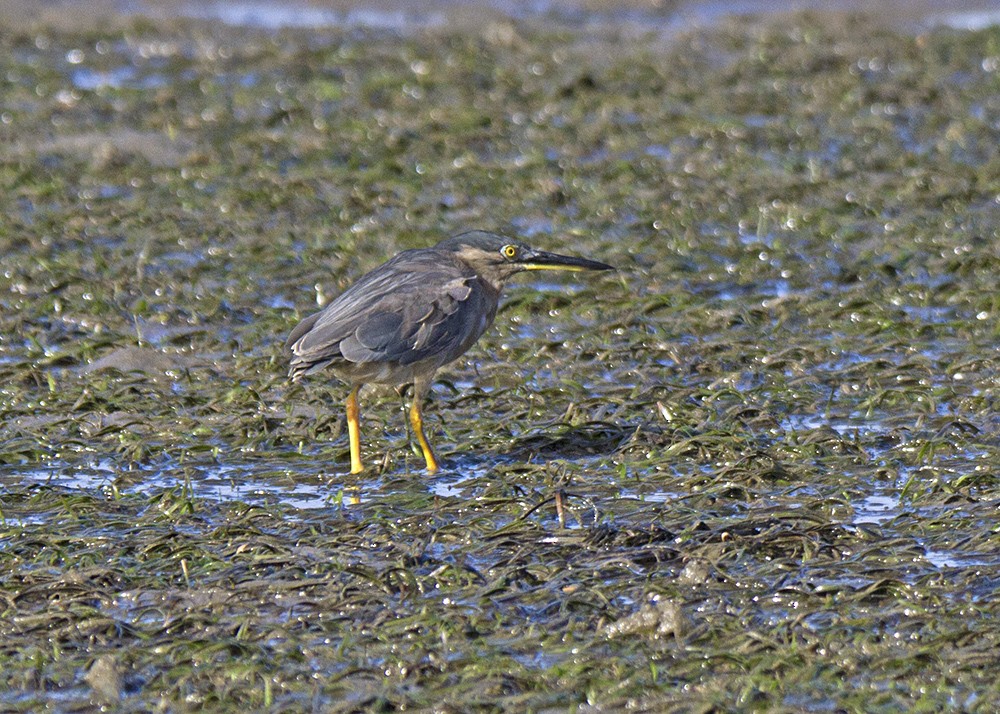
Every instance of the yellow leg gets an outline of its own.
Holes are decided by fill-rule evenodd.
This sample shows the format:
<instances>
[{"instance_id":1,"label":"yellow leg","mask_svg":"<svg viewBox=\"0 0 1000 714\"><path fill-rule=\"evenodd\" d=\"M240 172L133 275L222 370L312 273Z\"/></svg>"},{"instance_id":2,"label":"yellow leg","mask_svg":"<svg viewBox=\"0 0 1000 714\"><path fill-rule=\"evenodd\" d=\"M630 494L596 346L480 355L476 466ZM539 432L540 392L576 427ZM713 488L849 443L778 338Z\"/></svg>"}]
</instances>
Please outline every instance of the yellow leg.
<instances>
[{"instance_id":1,"label":"yellow leg","mask_svg":"<svg viewBox=\"0 0 1000 714\"><path fill-rule=\"evenodd\" d=\"M410 421L413 431L417 438L426 462L426 469L429 474L435 474L439 469L435 456L424 432L422 416L420 404L422 400L423 396L418 389L414 389L414 395L409 414Z\"/></svg>"},{"instance_id":2,"label":"yellow leg","mask_svg":"<svg viewBox=\"0 0 1000 714\"><path fill-rule=\"evenodd\" d=\"M346 408L351 458L351 474L357 474L364 470L360 455L360 437L359 416L358 393L361 385L353 387L347 399Z\"/></svg>"}]
</instances>

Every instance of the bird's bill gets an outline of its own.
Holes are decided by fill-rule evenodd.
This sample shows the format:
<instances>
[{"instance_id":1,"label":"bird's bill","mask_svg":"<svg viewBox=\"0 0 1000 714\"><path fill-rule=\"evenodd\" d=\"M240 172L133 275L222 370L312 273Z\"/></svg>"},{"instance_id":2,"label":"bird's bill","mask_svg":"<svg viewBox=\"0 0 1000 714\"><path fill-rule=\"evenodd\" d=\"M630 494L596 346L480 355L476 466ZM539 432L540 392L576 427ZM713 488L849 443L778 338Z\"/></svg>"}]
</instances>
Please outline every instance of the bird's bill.
<instances>
[{"instance_id":1,"label":"bird's bill","mask_svg":"<svg viewBox=\"0 0 1000 714\"><path fill-rule=\"evenodd\" d=\"M529 270L593 271L614 270L613 266L579 257L567 256L541 251L533 251L525 256L521 262L524 269Z\"/></svg>"}]
</instances>

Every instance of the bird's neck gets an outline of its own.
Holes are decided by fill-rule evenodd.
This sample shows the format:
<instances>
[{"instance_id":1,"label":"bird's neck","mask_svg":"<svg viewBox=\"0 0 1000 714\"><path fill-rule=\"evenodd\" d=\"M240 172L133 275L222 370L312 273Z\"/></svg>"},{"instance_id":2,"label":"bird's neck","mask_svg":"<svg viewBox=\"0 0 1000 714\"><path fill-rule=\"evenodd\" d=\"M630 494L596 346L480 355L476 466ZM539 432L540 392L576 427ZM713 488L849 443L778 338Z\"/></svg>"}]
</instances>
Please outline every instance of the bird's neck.
<instances>
[{"instance_id":1,"label":"bird's neck","mask_svg":"<svg viewBox=\"0 0 1000 714\"><path fill-rule=\"evenodd\" d=\"M477 277L483 285L492 295L494 299L498 299L506 283L505 279L494 276L486 277L488 276L478 275Z\"/></svg>"}]
</instances>

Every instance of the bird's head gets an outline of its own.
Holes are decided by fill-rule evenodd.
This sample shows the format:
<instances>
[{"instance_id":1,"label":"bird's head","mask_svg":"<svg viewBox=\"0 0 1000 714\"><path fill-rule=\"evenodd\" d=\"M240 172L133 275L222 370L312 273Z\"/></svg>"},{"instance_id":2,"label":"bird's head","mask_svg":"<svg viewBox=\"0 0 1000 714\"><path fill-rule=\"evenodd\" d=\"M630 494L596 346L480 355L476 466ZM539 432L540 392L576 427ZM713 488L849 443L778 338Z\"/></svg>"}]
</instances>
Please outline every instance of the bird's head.
<instances>
[{"instance_id":1,"label":"bird's head","mask_svg":"<svg viewBox=\"0 0 1000 714\"><path fill-rule=\"evenodd\" d=\"M614 270L612 266L595 261L573 256L566 256L534 249L513 238L485 231L470 231L447 239L438 244L435 248L453 253L457 258L471 267L480 277L499 288L513 275L521 271L532 270L593 271Z\"/></svg>"}]
</instances>

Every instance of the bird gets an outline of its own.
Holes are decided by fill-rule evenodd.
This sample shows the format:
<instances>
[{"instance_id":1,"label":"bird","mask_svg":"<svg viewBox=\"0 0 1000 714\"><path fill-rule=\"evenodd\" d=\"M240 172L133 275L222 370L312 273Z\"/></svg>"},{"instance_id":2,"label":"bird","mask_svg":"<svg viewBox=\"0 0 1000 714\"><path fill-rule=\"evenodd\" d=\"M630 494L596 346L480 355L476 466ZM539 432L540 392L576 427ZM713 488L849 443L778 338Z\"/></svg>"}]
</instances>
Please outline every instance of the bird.
<instances>
[{"instance_id":1,"label":"bird","mask_svg":"<svg viewBox=\"0 0 1000 714\"><path fill-rule=\"evenodd\" d=\"M328 367L350 387L346 408L352 474L361 473L359 392L365 383L400 387L413 384L409 421L424 458L428 475L439 471L439 462L425 434L422 405L437 370L465 353L493 323L504 286L513 275L530 270L597 271L615 270L612 266L592 260L546 252L529 247L521 240L482 230L471 230L445 239L433 246L402 251L352 284L322 310L303 319L289 334L284 347L291 352L289 378L297 384L303 377Z\"/></svg>"}]
</instances>

